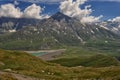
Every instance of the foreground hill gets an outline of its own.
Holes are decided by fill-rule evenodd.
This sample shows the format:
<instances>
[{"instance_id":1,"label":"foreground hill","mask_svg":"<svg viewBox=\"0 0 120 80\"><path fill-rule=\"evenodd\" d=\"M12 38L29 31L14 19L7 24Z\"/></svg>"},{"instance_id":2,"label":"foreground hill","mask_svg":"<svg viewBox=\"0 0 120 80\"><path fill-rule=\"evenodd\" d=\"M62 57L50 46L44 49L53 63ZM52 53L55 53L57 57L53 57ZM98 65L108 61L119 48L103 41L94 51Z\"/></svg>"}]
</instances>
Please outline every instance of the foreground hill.
<instances>
[{"instance_id":1,"label":"foreground hill","mask_svg":"<svg viewBox=\"0 0 120 80\"><path fill-rule=\"evenodd\" d=\"M5 80L5 78L9 78L9 80L11 79L12 80L22 80L20 79L16 79L16 76L12 74L20 75L18 76L24 75L40 79L51 80L71 80L75 79L79 80L83 80L90 79L88 80L96 79L94 80L98 79L109 80L115 79L116 80L120 79L120 68L119 66L107 67L98 68L86 67L74 67L70 68L61 66L59 65L46 62L43 61L36 57L35 57L23 52L11 51L0 50L0 70L3 74L4 72L8 73L3 75L5 76L1 76L1 72L0 75L0 79ZM8 76L11 74L13 76Z\"/></svg>"}]
</instances>

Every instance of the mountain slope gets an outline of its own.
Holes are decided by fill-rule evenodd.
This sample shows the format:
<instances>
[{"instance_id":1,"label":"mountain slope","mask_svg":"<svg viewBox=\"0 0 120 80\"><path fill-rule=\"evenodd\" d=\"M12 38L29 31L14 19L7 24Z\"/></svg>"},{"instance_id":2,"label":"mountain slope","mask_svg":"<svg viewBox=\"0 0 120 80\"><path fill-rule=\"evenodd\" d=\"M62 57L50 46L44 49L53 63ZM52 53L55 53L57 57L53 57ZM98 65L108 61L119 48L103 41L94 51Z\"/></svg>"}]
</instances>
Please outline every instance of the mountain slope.
<instances>
[{"instance_id":1,"label":"mountain slope","mask_svg":"<svg viewBox=\"0 0 120 80\"><path fill-rule=\"evenodd\" d=\"M37 19L34 19L30 18L32 19L22 18L12 18L4 17L0 17L0 34L3 34L9 32L14 32L25 27L30 26L34 26L38 24L41 20Z\"/></svg>"},{"instance_id":2,"label":"mountain slope","mask_svg":"<svg viewBox=\"0 0 120 80\"><path fill-rule=\"evenodd\" d=\"M0 48L7 49L22 49L26 50L35 49L48 49L57 47L62 46L79 46L85 44L87 41L92 40L99 40L114 39L118 38L118 36L110 31L97 25L93 24L83 24L78 21L75 19L69 17L59 12L47 19L41 20L33 20L33 22L32 21L32 19L25 21L27 20L23 19L23 23L26 24L27 24L26 27L21 27L23 28L18 29L18 31L14 33L10 33L4 34L0 36ZM18 23L23 24L20 22L18 21ZM28 25L30 24L32 24L32 25Z\"/></svg>"},{"instance_id":3,"label":"mountain slope","mask_svg":"<svg viewBox=\"0 0 120 80\"><path fill-rule=\"evenodd\" d=\"M114 33L120 35L120 22L112 21L106 21L102 22L98 25L100 25L107 28L113 32Z\"/></svg>"}]
</instances>

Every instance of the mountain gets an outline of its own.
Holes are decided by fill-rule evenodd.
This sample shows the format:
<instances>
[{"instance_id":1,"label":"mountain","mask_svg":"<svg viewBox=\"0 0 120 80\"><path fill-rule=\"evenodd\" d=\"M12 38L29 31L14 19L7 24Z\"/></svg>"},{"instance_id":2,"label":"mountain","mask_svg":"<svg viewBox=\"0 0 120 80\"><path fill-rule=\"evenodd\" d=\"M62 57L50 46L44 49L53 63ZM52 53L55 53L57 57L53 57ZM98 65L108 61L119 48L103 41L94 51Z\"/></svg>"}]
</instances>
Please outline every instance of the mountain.
<instances>
[{"instance_id":1,"label":"mountain","mask_svg":"<svg viewBox=\"0 0 120 80\"><path fill-rule=\"evenodd\" d=\"M0 20L0 34L2 34L8 32L14 32L27 26L34 26L36 25L41 21L37 19L33 19L21 18L11 18L5 17L1 17Z\"/></svg>"},{"instance_id":2,"label":"mountain","mask_svg":"<svg viewBox=\"0 0 120 80\"><path fill-rule=\"evenodd\" d=\"M17 31L12 33L8 32L5 34L1 34L0 37L0 48L7 49L23 49L27 50L36 49L46 49L55 48L61 46L79 46L85 44L87 41L92 40L101 40L105 41L107 39L113 39L111 40L118 38L118 35L117 35L110 31L98 25L92 24L85 24L81 23L77 20L67 16L60 12L59 12L55 14L54 15L47 19L42 20L30 19L23 19L5 18L1 19L1 25L3 25L1 28L1 31L8 31L12 29L16 29L14 30ZM14 24L12 27L13 28L8 28L10 24L10 22ZM6 24L5 27L3 24Z\"/></svg>"},{"instance_id":3,"label":"mountain","mask_svg":"<svg viewBox=\"0 0 120 80\"><path fill-rule=\"evenodd\" d=\"M50 19L57 20L58 21L65 20L66 22L70 22L68 21L72 20L72 18L63 14L64 13L58 12L57 13L51 16Z\"/></svg>"},{"instance_id":4,"label":"mountain","mask_svg":"<svg viewBox=\"0 0 120 80\"><path fill-rule=\"evenodd\" d=\"M110 21L106 21L102 22L98 25L100 25L107 28L108 29L114 33L120 35L120 22Z\"/></svg>"}]
</instances>

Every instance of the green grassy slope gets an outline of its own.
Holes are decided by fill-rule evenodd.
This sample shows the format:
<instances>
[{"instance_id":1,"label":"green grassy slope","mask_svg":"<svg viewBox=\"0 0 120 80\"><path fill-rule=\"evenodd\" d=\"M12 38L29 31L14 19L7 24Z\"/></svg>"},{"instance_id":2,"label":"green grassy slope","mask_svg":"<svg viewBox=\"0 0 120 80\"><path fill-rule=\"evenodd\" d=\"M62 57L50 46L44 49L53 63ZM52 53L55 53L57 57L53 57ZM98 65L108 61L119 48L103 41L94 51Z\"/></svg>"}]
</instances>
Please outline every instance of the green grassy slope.
<instances>
[{"instance_id":1,"label":"green grassy slope","mask_svg":"<svg viewBox=\"0 0 120 80\"><path fill-rule=\"evenodd\" d=\"M55 60L50 61L50 62L55 63L62 64L60 65L65 66L72 67L79 66L92 67L90 66L95 67L103 67L116 66L120 65L119 61L116 59L112 57L103 55L95 55L91 57L83 57L69 58L63 58Z\"/></svg>"},{"instance_id":2,"label":"green grassy slope","mask_svg":"<svg viewBox=\"0 0 120 80\"><path fill-rule=\"evenodd\" d=\"M120 64L118 60L113 56L109 53L107 53L95 50L90 50L86 48L75 47L71 47L67 49L62 55L56 57L58 58L58 59L50 61L50 62L55 63L62 64L60 65L71 67L80 66L84 66L89 67L87 66L92 67L90 66L95 67L105 67L115 65L115 66Z\"/></svg>"},{"instance_id":3,"label":"green grassy slope","mask_svg":"<svg viewBox=\"0 0 120 80\"><path fill-rule=\"evenodd\" d=\"M59 79L59 75L61 75L61 74L67 72L65 71L61 70L65 68L63 67L61 67L58 65L53 64L46 62L43 61L38 58L31 55L23 52L9 51L0 50L0 62L2 63L0 67L0 70L3 71L7 69L11 69L12 70L11 72L19 73L20 74L24 74L30 76L42 78L46 78L47 77L48 79L55 78L56 80L57 76ZM54 72L54 76L49 76L53 74ZM60 76L61 77L63 76Z\"/></svg>"},{"instance_id":4,"label":"green grassy slope","mask_svg":"<svg viewBox=\"0 0 120 80\"><path fill-rule=\"evenodd\" d=\"M64 67L56 64L45 62L36 57L35 57L23 52L11 51L0 50L0 71L8 71L8 73L11 72L9 73L14 73L21 74L29 76L38 78L48 80L72 80L76 79L79 80L83 80L90 79L88 80L97 79L109 80L113 79L117 80L120 79L120 68L119 66L109 67L96 68L88 67L74 67L68 68L70 67ZM1 79L1 75L0 77Z\"/></svg>"},{"instance_id":5,"label":"green grassy slope","mask_svg":"<svg viewBox=\"0 0 120 80\"><path fill-rule=\"evenodd\" d=\"M68 58L81 57L81 56L84 57L82 56L88 57L99 53L100 52L91 51L86 48L80 47L66 47L66 51L61 55L57 57L62 58Z\"/></svg>"},{"instance_id":6,"label":"green grassy slope","mask_svg":"<svg viewBox=\"0 0 120 80\"><path fill-rule=\"evenodd\" d=\"M120 54L120 39L118 39L114 40L116 39L112 40L108 39L104 40L105 39L101 40L103 39L99 40L97 39L95 40L88 40L84 46L88 48L102 52L108 53L109 54L113 56L120 56L119 52Z\"/></svg>"}]
</instances>

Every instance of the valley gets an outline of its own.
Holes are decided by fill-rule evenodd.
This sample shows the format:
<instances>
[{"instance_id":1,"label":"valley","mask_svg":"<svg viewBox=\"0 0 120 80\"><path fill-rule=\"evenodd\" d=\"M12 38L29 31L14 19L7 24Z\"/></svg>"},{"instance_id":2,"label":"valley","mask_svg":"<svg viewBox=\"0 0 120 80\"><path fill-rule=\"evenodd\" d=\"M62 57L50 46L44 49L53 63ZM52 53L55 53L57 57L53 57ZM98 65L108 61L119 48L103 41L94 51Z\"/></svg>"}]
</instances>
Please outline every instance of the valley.
<instances>
[{"instance_id":1,"label":"valley","mask_svg":"<svg viewBox=\"0 0 120 80\"><path fill-rule=\"evenodd\" d=\"M120 80L120 17L112 18L115 14L113 15L108 15L110 19L106 18L107 16L102 15L98 16L98 14L92 15L97 11L90 9L94 6L97 7L97 5L92 4L88 5L88 3L92 3L94 2L99 3L103 2L112 3L115 1L105 0L107 1L87 0L48 0L14 0L7 1L9 0L4 1L0 0L0 80ZM50 8L46 12L46 7L45 5ZM56 8L56 11L52 10L51 8ZM103 11L102 9L98 12ZM119 3L117 1L114 3ZM111 5L110 3L110 7L112 7ZM105 8L108 6L107 4ZM101 4L104 5L106 4Z\"/></svg>"},{"instance_id":2,"label":"valley","mask_svg":"<svg viewBox=\"0 0 120 80\"><path fill-rule=\"evenodd\" d=\"M24 24L18 20L19 24L22 24L19 26L27 26L18 28L19 29L14 32L9 32L9 28L5 33L1 32L0 37L0 69L1 73L5 73L6 74L0 74L0 78L1 79L3 80L7 78L13 80L35 80L68 80L110 80L114 79L116 80L120 79L120 60L119 62L120 54L120 37L114 33L98 25L92 24L83 24L79 22L75 19L73 19L59 12L47 19L43 20L35 20L35 22L31 19L25 20L27 19L23 19L24 23ZM17 19L5 18L1 19L6 22L6 19L11 21L13 20L13 23L17 25L14 21ZM30 21L34 22L34 24L30 26L27 24L32 22ZM5 76L1 77L3 75ZM11 76L8 75L13 75Z\"/></svg>"}]
</instances>

